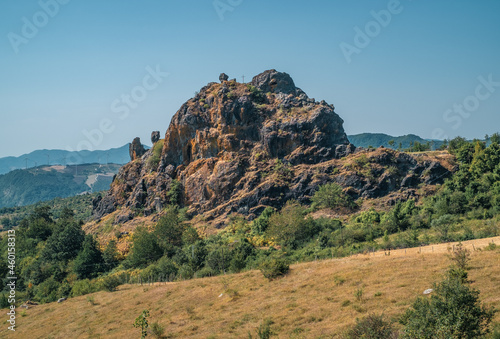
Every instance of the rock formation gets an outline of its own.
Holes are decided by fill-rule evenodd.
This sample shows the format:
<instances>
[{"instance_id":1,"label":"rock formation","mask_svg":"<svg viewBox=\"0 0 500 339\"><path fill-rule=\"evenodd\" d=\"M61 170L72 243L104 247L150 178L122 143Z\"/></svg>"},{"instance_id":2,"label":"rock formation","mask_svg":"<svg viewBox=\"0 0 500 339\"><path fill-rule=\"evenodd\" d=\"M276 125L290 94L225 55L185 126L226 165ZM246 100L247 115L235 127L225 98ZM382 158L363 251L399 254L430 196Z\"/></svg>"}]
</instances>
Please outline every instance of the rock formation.
<instances>
[{"instance_id":1,"label":"rock formation","mask_svg":"<svg viewBox=\"0 0 500 339\"><path fill-rule=\"evenodd\" d=\"M185 102L173 117L166 133L160 157L156 160L152 149L145 152L137 138L131 146L131 162L121 169L106 196L94 203L93 216L98 219L122 206L114 222L127 222L139 210L146 215L155 214L159 206L165 206L170 203L168 191L172 189L174 180L180 181L180 204L187 207L190 215L202 215L205 221L222 226L230 213L241 213L249 219L255 218L267 206L279 208L289 199L307 202L319 185L336 180L354 197L379 197L395 190L411 188L426 180L442 181L449 171L438 162L420 163L409 155L385 149L374 152L363 151L354 155L356 149L348 140L343 128L343 120L336 114L332 105L309 98L301 89L296 87L291 77L285 73L270 70L254 77L249 85L227 80L227 76L221 74L221 83L211 83L201 89L195 97ZM348 168L345 162L369 154L368 166L359 169L354 165ZM389 166L397 169L389 171ZM351 155L347 160L342 158Z\"/></svg>"},{"instance_id":2,"label":"rock formation","mask_svg":"<svg viewBox=\"0 0 500 339\"><path fill-rule=\"evenodd\" d=\"M228 81L229 77L225 73L221 73L219 77L220 82L223 83L224 81Z\"/></svg>"},{"instance_id":3,"label":"rock formation","mask_svg":"<svg viewBox=\"0 0 500 339\"><path fill-rule=\"evenodd\" d=\"M153 145L158 141L160 140L160 132L158 131L153 131L151 134L151 141Z\"/></svg>"},{"instance_id":4,"label":"rock formation","mask_svg":"<svg viewBox=\"0 0 500 339\"><path fill-rule=\"evenodd\" d=\"M129 146L129 152L131 160L132 161L138 159L144 155L146 151L141 143L140 138L138 137L137 136Z\"/></svg>"}]
</instances>

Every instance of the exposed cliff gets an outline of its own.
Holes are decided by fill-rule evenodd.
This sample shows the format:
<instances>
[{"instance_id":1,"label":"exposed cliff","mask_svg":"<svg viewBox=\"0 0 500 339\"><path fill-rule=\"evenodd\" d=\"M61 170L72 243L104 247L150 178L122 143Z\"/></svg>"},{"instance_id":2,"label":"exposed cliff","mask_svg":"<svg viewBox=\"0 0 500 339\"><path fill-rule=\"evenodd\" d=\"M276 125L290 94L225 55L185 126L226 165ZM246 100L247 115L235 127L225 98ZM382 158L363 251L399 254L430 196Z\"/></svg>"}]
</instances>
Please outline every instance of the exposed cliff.
<instances>
[{"instance_id":1,"label":"exposed cliff","mask_svg":"<svg viewBox=\"0 0 500 339\"><path fill-rule=\"evenodd\" d=\"M270 70L254 77L250 84L242 84L221 75L221 83L211 83L201 89L197 95L185 103L173 117L164 139L156 141L152 148L139 157L140 152L134 152L133 160L121 169L106 196L94 204L94 217L98 219L122 206L115 219L116 223L126 222L138 214L151 215L175 199L193 215L201 215L205 221L221 225L230 213L239 212L251 219L258 215L266 206L281 207L289 198L307 202L319 185L335 180L345 187L353 197L380 197L392 191L413 187L427 180L441 181L450 172L438 162L419 161L406 154L385 150L379 153L365 164L346 167L346 160L338 160L355 152L355 147L349 143L343 128L343 120L335 113L332 105L309 98L301 89L297 88L288 74ZM385 173L390 166L397 167L390 173ZM175 186L180 188L178 192L173 192Z\"/></svg>"}]
</instances>

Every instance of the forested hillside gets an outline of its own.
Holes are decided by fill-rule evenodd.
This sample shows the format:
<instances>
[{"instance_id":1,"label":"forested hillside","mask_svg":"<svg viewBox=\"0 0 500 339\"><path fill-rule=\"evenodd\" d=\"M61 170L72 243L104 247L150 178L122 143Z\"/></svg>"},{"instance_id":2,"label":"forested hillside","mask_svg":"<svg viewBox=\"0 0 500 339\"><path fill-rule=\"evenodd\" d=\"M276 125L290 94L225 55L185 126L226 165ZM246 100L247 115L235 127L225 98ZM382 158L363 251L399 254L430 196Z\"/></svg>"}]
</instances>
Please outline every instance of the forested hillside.
<instances>
[{"instance_id":1,"label":"forested hillside","mask_svg":"<svg viewBox=\"0 0 500 339\"><path fill-rule=\"evenodd\" d=\"M87 192L91 193L109 189L113 177L118 171L121 165L111 164L106 165L94 164L89 164L85 165L57 166L41 166L24 170L16 170L0 176L0 208L5 207L12 207L29 205L42 201L47 201L56 198L63 198L73 196Z\"/></svg>"}]
</instances>

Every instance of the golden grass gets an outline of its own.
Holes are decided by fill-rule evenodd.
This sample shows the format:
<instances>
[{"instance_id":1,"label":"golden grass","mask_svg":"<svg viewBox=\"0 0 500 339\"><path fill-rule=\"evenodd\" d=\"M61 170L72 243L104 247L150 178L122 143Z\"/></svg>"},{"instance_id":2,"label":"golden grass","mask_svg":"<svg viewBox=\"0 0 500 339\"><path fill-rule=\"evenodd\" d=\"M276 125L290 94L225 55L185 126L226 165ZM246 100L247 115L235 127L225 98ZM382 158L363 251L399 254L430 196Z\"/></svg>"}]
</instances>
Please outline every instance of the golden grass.
<instances>
[{"instance_id":1,"label":"golden grass","mask_svg":"<svg viewBox=\"0 0 500 339\"><path fill-rule=\"evenodd\" d=\"M92 294L97 305L92 305L85 296L70 299L60 304L56 303L35 306L27 310L25 317L18 314L16 335L8 334L6 322L0 330L0 337L31 338L139 338L139 330L132 327L135 318L145 309L149 309L151 314L150 323L157 321L165 327L165 333L177 338L245 338L249 331L256 338L256 328L266 318L270 317L275 322L272 327L279 338L329 338L336 337L359 318L371 313L384 313L387 317L396 319L426 289L441 278L450 263L447 254L448 244L441 244L418 249L391 251L390 255L380 253L292 265L290 273L285 278L268 282L259 271L150 286L124 285L114 293L102 292ZM500 249L489 251L476 250L487 245L491 239L464 242L468 248L476 247L472 254L470 275L474 287L480 289L482 301L500 308ZM355 294L361 289L362 296L359 301ZM496 237L495 243L500 245L500 237ZM495 320L500 322L500 313Z\"/></svg>"}]
</instances>

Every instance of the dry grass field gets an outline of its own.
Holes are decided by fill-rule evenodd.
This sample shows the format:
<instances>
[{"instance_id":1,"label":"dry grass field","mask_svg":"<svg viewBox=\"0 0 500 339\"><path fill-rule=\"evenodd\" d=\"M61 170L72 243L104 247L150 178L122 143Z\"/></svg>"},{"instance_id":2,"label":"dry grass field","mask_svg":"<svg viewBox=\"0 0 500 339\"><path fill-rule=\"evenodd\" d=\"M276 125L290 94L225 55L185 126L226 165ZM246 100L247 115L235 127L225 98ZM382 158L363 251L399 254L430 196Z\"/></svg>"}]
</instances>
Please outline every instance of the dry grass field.
<instances>
[{"instance_id":1,"label":"dry grass field","mask_svg":"<svg viewBox=\"0 0 500 339\"><path fill-rule=\"evenodd\" d=\"M157 322L164 326L166 335L175 338L248 338L249 331L256 338L256 329L266 317L274 321L272 328L278 338L336 338L358 318L371 313L384 314L390 319L396 319L426 289L431 288L433 283L439 280L449 265L448 248L454 244L443 244L414 249L391 251L390 255L380 252L340 259L336 259L292 265L290 273L284 278L269 282L258 271L149 286L123 285L115 293L101 292L92 294L94 305L84 296L70 299L62 303L53 303L31 307L22 314L17 314L17 332L8 334L6 322L0 330L0 338L140 338L140 331L132 326L135 318L146 308L150 311L150 323ZM472 252L470 276L474 287L481 291L481 299L490 305L500 308L500 247L492 251L479 250L492 241L500 245L500 237L463 242ZM500 322L500 314L496 313L495 321Z\"/></svg>"}]
</instances>

